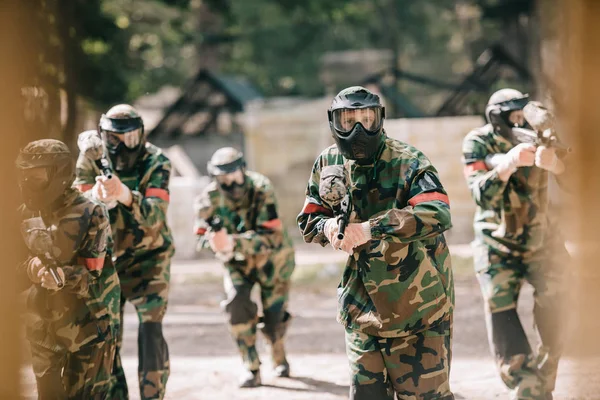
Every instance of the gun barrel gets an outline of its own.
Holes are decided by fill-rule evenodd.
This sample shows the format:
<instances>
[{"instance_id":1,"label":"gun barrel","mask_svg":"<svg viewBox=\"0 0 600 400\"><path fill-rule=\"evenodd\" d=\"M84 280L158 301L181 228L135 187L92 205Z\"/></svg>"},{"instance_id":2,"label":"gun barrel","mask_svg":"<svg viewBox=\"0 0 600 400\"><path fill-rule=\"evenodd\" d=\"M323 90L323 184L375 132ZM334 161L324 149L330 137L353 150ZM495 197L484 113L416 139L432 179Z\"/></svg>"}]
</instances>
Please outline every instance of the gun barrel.
<instances>
[{"instance_id":1,"label":"gun barrel","mask_svg":"<svg viewBox=\"0 0 600 400\"><path fill-rule=\"evenodd\" d=\"M339 218L338 225L338 232L337 236L338 240L343 240L345 236L345 231L347 223L347 222L346 218Z\"/></svg>"},{"instance_id":2,"label":"gun barrel","mask_svg":"<svg viewBox=\"0 0 600 400\"><path fill-rule=\"evenodd\" d=\"M214 216L209 222L210 230L215 233L216 233L223 229L223 223L222 219L218 216ZM203 235L203 236L200 240L200 244L199 249L204 249L206 244L208 240L207 235L208 232Z\"/></svg>"},{"instance_id":3,"label":"gun barrel","mask_svg":"<svg viewBox=\"0 0 600 400\"><path fill-rule=\"evenodd\" d=\"M553 140L555 141L552 141L551 145L557 149L564 151L565 151L568 153L569 153L573 151L572 147L569 146L557 140Z\"/></svg>"},{"instance_id":4,"label":"gun barrel","mask_svg":"<svg viewBox=\"0 0 600 400\"><path fill-rule=\"evenodd\" d=\"M102 173L107 179L111 179L112 177L112 169L107 159L103 157L103 158L100 159L95 161L96 165L100 169Z\"/></svg>"},{"instance_id":5,"label":"gun barrel","mask_svg":"<svg viewBox=\"0 0 600 400\"><path fill-rule=\"evenodd\" d=\"M62 288L64 285L64 283L59 274L55 266L51 266L47 267L47 270L51 275L56 284L57 284L58 288Z\"/></svg>"}]
</instances>

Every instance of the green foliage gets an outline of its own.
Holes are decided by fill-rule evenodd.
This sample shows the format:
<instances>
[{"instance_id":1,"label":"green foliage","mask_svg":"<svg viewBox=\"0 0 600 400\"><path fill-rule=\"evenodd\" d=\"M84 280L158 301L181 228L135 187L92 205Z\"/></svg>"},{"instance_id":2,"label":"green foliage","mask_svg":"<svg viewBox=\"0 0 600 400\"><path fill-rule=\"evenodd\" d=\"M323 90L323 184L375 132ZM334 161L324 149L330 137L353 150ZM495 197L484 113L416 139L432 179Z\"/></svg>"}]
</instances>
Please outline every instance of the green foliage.
<instances>
[{"instance_id":1,"label":"green foliage","mask_svg":"<svg viewBox=\"0 0 600 400\"><path fill-rule=\"evenodd\" d=\"M250 77L266 95L299 94L308 96L324 94L324 88L318 77L321 68L320 59L325 52L341 50L387 49L397 52L399 67L443 80L454 80L471 67L473 55L468 52L469 42L481 37L482 31L474 38L467 37L474 29L462 29L458 6L463 8L477 8L464 1L433 0L429 1L395 0L253 0L229 0L226 8L212 8L217 13L224 17L224 30L233 40L222 48L223 69ZM423 88L408 85L402 89L408 94L421 92ZM480 27L475 15L469 22ZM209 2L214 7L223 2Z\"/></svg>"},{"instance_id":2,"label":"green foliage","mask_svg":"<svg viewBox=\"0 0 600 400\"><path fill-rule=\"evenodd\" d=\"M471 67L473 59L482 50L485 36L496 28L484 26L477 16L477 7L469 0L437 0L423 1L401 0L86 0L36 0L43 5L40 16L50 33L41 37L46 46L40 57L42 74L62 85L69 80L76 93L101 107L124 101L132 101L143 94L155 92L163 85L183 85L196 71L208 48L216 51L220 71L247 76L266 95L322 95L325 90L319 76L323 54L334 50L387 49L397 54L396 66L441 80L454 81ZM401 84L399 89L410 97L414 94L434 95L437 91L412 84ZM423 107L431 102L429 97L422 101L419 105Z\"/></svg>"},{"instance_id":3,"label":"green foliage","mask_svg":"<svg viewBox=\"0 0 600 400\"><path fill-rule=\"evenodd\" d=\"M193 71L195 60L194 41L195 21L189 9L189 0L137 1L103 0L102 13L108 17L119 30L118 44L120 48L112 56L109 76L122 76L126 84L122 99L109 95L105 97L113 102L126 100L131 101L144 94L155 92L164 84L182 85Z\"/></svg>"}]
</instances>

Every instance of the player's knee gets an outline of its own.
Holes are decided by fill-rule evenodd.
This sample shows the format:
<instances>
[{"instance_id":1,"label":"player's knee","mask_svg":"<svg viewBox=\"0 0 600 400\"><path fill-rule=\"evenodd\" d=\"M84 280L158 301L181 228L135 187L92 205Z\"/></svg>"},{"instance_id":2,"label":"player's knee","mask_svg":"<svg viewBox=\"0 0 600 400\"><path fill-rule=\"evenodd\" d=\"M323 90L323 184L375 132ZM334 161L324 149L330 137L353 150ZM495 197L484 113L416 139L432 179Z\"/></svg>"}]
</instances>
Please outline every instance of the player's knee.
<instances>
[{"instance_id":1,"label":"player's knee","mask_svg":"<svg viewBox=\"0 0 600 400\"><path fill-rule=\"evenodd\" d=\"M140 362L139 367L141 371L156 371L164 369L166 363L169 357L167 344L163 336L162 323L152 322L142 322L139 327L138 347Z\"/></svg>"},{"instance_id":2,"label":"player's knee","mask_svg":"<svg viewBox=\"0 0 600 400\"><path fill-rule=\"evenodd\" d=\"M241 292L236 292L226 300L224 301L222 305L225 311L229 316L229 321L232 325L244 323L254 319L257 314L257 307L255 303L251 301L249 294L244 293L240 291Z\"/></svg>"},{"instance_id":3,"label":"player's knee","mask_svg":"<svg viewBox=\"0 0 600 400\"><path fill-rule=\"evenodd\" d=\"M259 322L259 327L263 333L269 340L273 342L284 336L287 330L289 324L292 317L287 311L281 310L276 311L272 312L265 310L264 315Z\"/></svg>"}]
</instances>

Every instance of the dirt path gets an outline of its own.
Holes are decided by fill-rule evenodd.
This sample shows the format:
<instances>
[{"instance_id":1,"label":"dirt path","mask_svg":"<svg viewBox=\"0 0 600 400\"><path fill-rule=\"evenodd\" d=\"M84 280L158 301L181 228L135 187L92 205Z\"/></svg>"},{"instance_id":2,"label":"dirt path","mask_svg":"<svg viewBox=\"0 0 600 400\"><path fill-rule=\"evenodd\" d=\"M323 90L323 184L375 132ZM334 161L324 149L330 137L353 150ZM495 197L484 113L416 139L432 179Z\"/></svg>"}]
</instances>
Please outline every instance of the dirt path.
<instances>
[{"instance_id":1,"label":"dirt path","mask_svg":"<svg viewBox=\"0 0 600 400\"><path fill-rule=\"evenodd\" d=\"M263 359L262 374L264 386L260 388L240 390L235 385L241 368L239 357L225 325L225 317L218 307L222 297L219 265L209 260L190 263L178 263L173 266L173 283L164 330L169 345L172 372L169 380L167 399L177 400L212 399L244 399L261 400L306 399L323 400L347 398L349 379L343 340L343 329L335 320L336 301L335 294L337 269L332 265L340 260L340 256L327 250L312 252L302 246L299 253L300 265L291 297L290 310L294 317L287 343L293 378L288 379L276 378L271 374L269 361L262 341L259 336L259 352ZM456 308L451 385L458 399L508 399L508 393L501 384L488 351L481 298L476 280L471 273L461 268L456 277L457 304ZM566 358L561 364L555 400L600 399L600 360L590 360L584 363ZM139 399L137 391L137 320L132 308L128 306L125 325L124 361L132 399ZM29 367L23 367L26 392L34 399L35 384ZM526 310L532 307L531 290L527 289L522 297L520 307ZM530 312L522 323L528 328L532 326ZM585 382L587 389L575 390L581 381Z\"/></svg>"}]
</instances>

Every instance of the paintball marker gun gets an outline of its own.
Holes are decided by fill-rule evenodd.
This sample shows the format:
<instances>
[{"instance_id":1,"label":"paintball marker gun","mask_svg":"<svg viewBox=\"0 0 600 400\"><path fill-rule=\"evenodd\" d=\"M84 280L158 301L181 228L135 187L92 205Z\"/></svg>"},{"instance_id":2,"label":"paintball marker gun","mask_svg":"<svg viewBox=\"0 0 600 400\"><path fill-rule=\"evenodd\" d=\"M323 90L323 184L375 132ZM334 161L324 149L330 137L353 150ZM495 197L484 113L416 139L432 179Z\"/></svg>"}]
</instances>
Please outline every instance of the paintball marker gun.
<instances>
[{"instance_id":1,"label":"paintball marker gun","mask_svg":"<svg viewBox=\"0 0 600 400\"><path fill-rule=\"evenodd\" d=\"M105 154L103 142L96 130L88 130L79 134L77 143L78 145L79 151L96 164L96 165L107 179L112 179L112 169L109 161Z\"/></svg>"},{"instance_id":2,"label":"paintball marker gun","mask_svg":"<svg viewBox=\"0 0 600 400\"><path fill-rule=\"evenodd\" d=\"M350 218L351 206L350 192L347 186L345 170L343 165L333 165L324 167L321 174L321 180L319 186L319 195L332 209L338 221L338 240L343 240L345 235L345 230Z\"/></svg>"},{"instance_id":3,"label":"paintball marker gun","mask_svg":"<svg viewBox=\"0 0 600 400\"><path fill-rule=\"evenodd\" d=\"M26 245L35 257L39 258L56 283L59 289L65 285L63 281L58 273L57 269L60 265L56 259L58 250L53 244L51 233L40 217L24 220L21 227L22 235Z\"/></svg>"},{"instance_id":4,"label":"paintball marker gun","mask_svg":"<svg viewBox=\"0 0 600 400\"><path fill-rule=\"evenodd\" d=\"M531 100L523 109L524 117L534 130L522 128L512 128L513 134L518 141L526 143L531 143L555 148L562 151L571 152L572 150L570 147L560 142L554 129L555 123L554 117L551 112L540 103Z\"/></svg>"},{"instance_id":5,"label":"paintball marker gun","mask_svg":"<svg viewBox=\"0 0 600 400\"><path fill-rule=\"evenodd\" d=\"M217 215L216 215L212 217L207 221L210 227L210 230L215 233L219 232L223 227L223 223L222 218ZM202 238L200 244L199 249L203 249L205 246L208 239L206 233L205 234Z\"/></svg>"}]
</instances>

